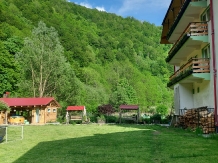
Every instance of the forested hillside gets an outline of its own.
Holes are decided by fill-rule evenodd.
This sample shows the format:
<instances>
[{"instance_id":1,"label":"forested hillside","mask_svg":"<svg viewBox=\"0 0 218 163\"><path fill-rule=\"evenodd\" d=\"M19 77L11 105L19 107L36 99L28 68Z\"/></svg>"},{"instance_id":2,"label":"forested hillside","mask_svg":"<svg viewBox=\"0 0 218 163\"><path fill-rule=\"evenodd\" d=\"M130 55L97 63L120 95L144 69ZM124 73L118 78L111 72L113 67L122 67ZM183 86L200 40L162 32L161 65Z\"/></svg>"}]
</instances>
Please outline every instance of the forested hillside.
<instances>
[{"instance_id":1,"label":"forested hillside","mask_svg":"<svg viewBox=\"0 0 218 163\"><path fill-rule=\"evenodd\" d=\"M60 102L63 107L70 105L85 105L88 111L94 111L99 105L106 104L111 104L116 108L121 104L139 104L142 110L148 110L153 106L157 106L161 104L171 107L172 103L172 92L165 86L172 71L172 67L167 66L165 59L169 46L159 44L160 40L161 28L147 22L141 22L131 17L123 18L114 14L99 11L95 9L90 9L62 0L0 0L0 93L7 91L11 92L11 96L16 97L34 97L54 96Z\"/></svg>"}]
</instances>

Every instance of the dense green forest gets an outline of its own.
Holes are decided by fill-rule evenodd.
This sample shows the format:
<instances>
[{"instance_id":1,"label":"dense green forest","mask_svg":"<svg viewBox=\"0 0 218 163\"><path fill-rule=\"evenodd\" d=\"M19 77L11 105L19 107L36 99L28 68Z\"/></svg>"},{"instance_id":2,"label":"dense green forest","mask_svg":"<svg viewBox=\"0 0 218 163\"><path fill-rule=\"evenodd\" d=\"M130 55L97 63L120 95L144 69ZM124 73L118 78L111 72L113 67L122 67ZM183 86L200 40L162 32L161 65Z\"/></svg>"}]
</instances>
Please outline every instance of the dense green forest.
<instances>
[{"instance_id":1,"label":"dense green forest","mask_svg":"<svg viewBox=\"0 0 218 163\"><path fill-rule=\"evenodd\" d=\"M88 111L95 111L99 105L110 104L116 108L121 104L139 104L141 111L152 111L153 106L164 105L168 107L172 107L172 92L165 86L172 71L172 67L168 66L165 61L170 45L160 45L161 28L147 22L141 22L132 17L123 18L114 14L99 11L95 9L90 9L62 0L0 0L0 93L7 91L11 92L11 97L40 97L53 96L65 108L69 105L85 105Z\"/></svg>"}]
</instances>

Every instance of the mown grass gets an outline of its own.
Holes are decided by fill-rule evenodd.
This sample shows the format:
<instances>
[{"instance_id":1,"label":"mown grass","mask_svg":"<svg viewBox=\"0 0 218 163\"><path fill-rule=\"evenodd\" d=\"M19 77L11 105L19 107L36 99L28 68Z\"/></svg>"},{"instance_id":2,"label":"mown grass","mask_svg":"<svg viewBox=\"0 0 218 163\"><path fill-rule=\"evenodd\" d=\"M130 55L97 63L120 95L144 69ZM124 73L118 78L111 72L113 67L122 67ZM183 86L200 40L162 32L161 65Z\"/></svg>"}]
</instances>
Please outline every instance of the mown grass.
<instances>
[{"instance_id":1,"label":"mown grass","mask_svg":"<svg viewBox=\"0 0 218 163\"><path fill-rule=\"evenodd\" d=\"M9 163L75 163L79 162L83 163L90 162L107 162L138 163L190 163L214 163L218 161L217 148L218 140L216 135L209 138L204 138L195 134L195 133L184 131L180 129L161 127L162 126L142 125L93 125L56 125L34 126L24 126L24 140L15 140L14 135L20 136L17 128L9 128L9 143L0 143L0 162Z\"/></svg>"}]
</instances>

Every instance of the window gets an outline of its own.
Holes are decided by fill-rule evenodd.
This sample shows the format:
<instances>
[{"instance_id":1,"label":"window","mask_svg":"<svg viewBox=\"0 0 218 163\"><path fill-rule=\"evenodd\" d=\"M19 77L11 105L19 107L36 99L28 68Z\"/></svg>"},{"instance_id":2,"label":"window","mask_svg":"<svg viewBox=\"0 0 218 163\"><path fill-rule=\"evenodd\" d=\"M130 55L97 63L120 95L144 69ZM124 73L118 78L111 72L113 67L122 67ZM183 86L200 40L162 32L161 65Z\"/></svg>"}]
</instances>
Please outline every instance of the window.
<instances>
[{"instance_id":1,"label":"window","mask_svg":"<svg viewBox=\"0 0 218 163\"><path fill-rule=\"evenodd\" d=\"M50 112L52 110L49 108L48 107L47 112Z\"/></svg>"},{"instance_id":2,"label":"window","mask_svg":"<svg viewBox=\"0 0 218 163\"><path fill-rule=\"evenodd\" d=\"M209 22L211 18L210 17L210 8L208 8L206 12L207 12L207 18Z\"/></svg>"},{"instance_id":3,"label":"window","mask_svg":"<svg viewBox=\"0 0 218 163\"><path fill-rule=\"evenodd\" d=\"M210 58L210 45L208 45L202 49L202 58Z\"/></svg>"},{"instance_id":4,"label":"window","mask_svg":"<svg viewBox=\"0 0 218 163\"><path fill-rule=\"evenodd\" d=\"M53 112L56 112L56 109L53 109Z\"/></svg>"},{"instance_id":5,"label":"window","mask_svg":"<svg viewBox=\"0 0 218 163\"><path fill-rule=\"evenodd\" d=\"M205 13L203 16L202 14L202 21L207 21L207 18Z\"/></svg>"},{"instance_id":6,"label":"window","mask_svg":"<svg viewBox=\"0 0 218 163\"><path fill-rule=\"evenodd\" d=\"M208 7L208 9L207 7L201 16L201 20L204 21L210 21L210 7Z\"/></svg>"},{"instance_id":7,"label":"window","mask_svg":"<svg viewBox=\"0 0 218 163\"><path fill-rule=\"evenodd\" d=\"M197 90L198 94L200 91L200 87L198 87Z\"/></svg>"}]
</instances>

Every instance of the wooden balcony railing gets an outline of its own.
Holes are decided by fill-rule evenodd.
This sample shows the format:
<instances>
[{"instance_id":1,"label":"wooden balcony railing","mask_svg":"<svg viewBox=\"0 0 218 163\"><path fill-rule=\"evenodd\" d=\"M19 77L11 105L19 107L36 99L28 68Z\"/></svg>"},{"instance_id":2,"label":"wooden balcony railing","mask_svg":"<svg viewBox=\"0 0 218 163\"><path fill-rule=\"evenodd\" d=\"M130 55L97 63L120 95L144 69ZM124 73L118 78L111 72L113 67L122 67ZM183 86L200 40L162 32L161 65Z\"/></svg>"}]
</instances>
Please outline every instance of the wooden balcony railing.
<instances>
[{"instance_id":1,"label":"wooden balcony railing","mask_svg":"<svg viewBox=\"0 0 218 163\"><path fill-rule=\"evenodd\" d=\"M181 7L172 24L171 25L169 30L167 34L167 39L169 39L175 29L179 22L182 17L182 16L190 3L191 2L208 1L206 0L180 0L181 2Z\"/></svg>"},{"instance_id":2,"label":"wooden balcony railing","mask_svg":"<svg viewBox=\"0 0 218 163\"><path fill-rule=\"evenodd\" d=\"M202 59L197 58L193 58L189 60L185 65L181 66L179 70L178 70L171 76L170 77L170 81L175 78L178 77L186 72L191 70L193 74L194 73L209 73L210 71L210 64L209 59L201 58Z\"/></svg>"},{"instance_id":3,"label":"wooden balcony railing","mask_svg":"<svg viewBox=\"0 0 218 163\"><path fill-rule=\"evenodd\" d=\"M193 2L204 1L208 1L206 0L190 0ZM186 0L186 1L187 1L188 0Z\"/></svg>"},{"instance_id":4,"label":"wooden balcony railing","mask_svg":"<svg viewBox=\"0 0 218 163\"><path fill-rule=\"evenodd\" d=\"M171 55L171 54L176 48L180 43L180 42L184 37L185 36L199 36L208 35L208 26L207 22L191 22L191 24L190 22L184 31L174 45L171 49L168 54Z\"/></svg>"}]
</instances>

